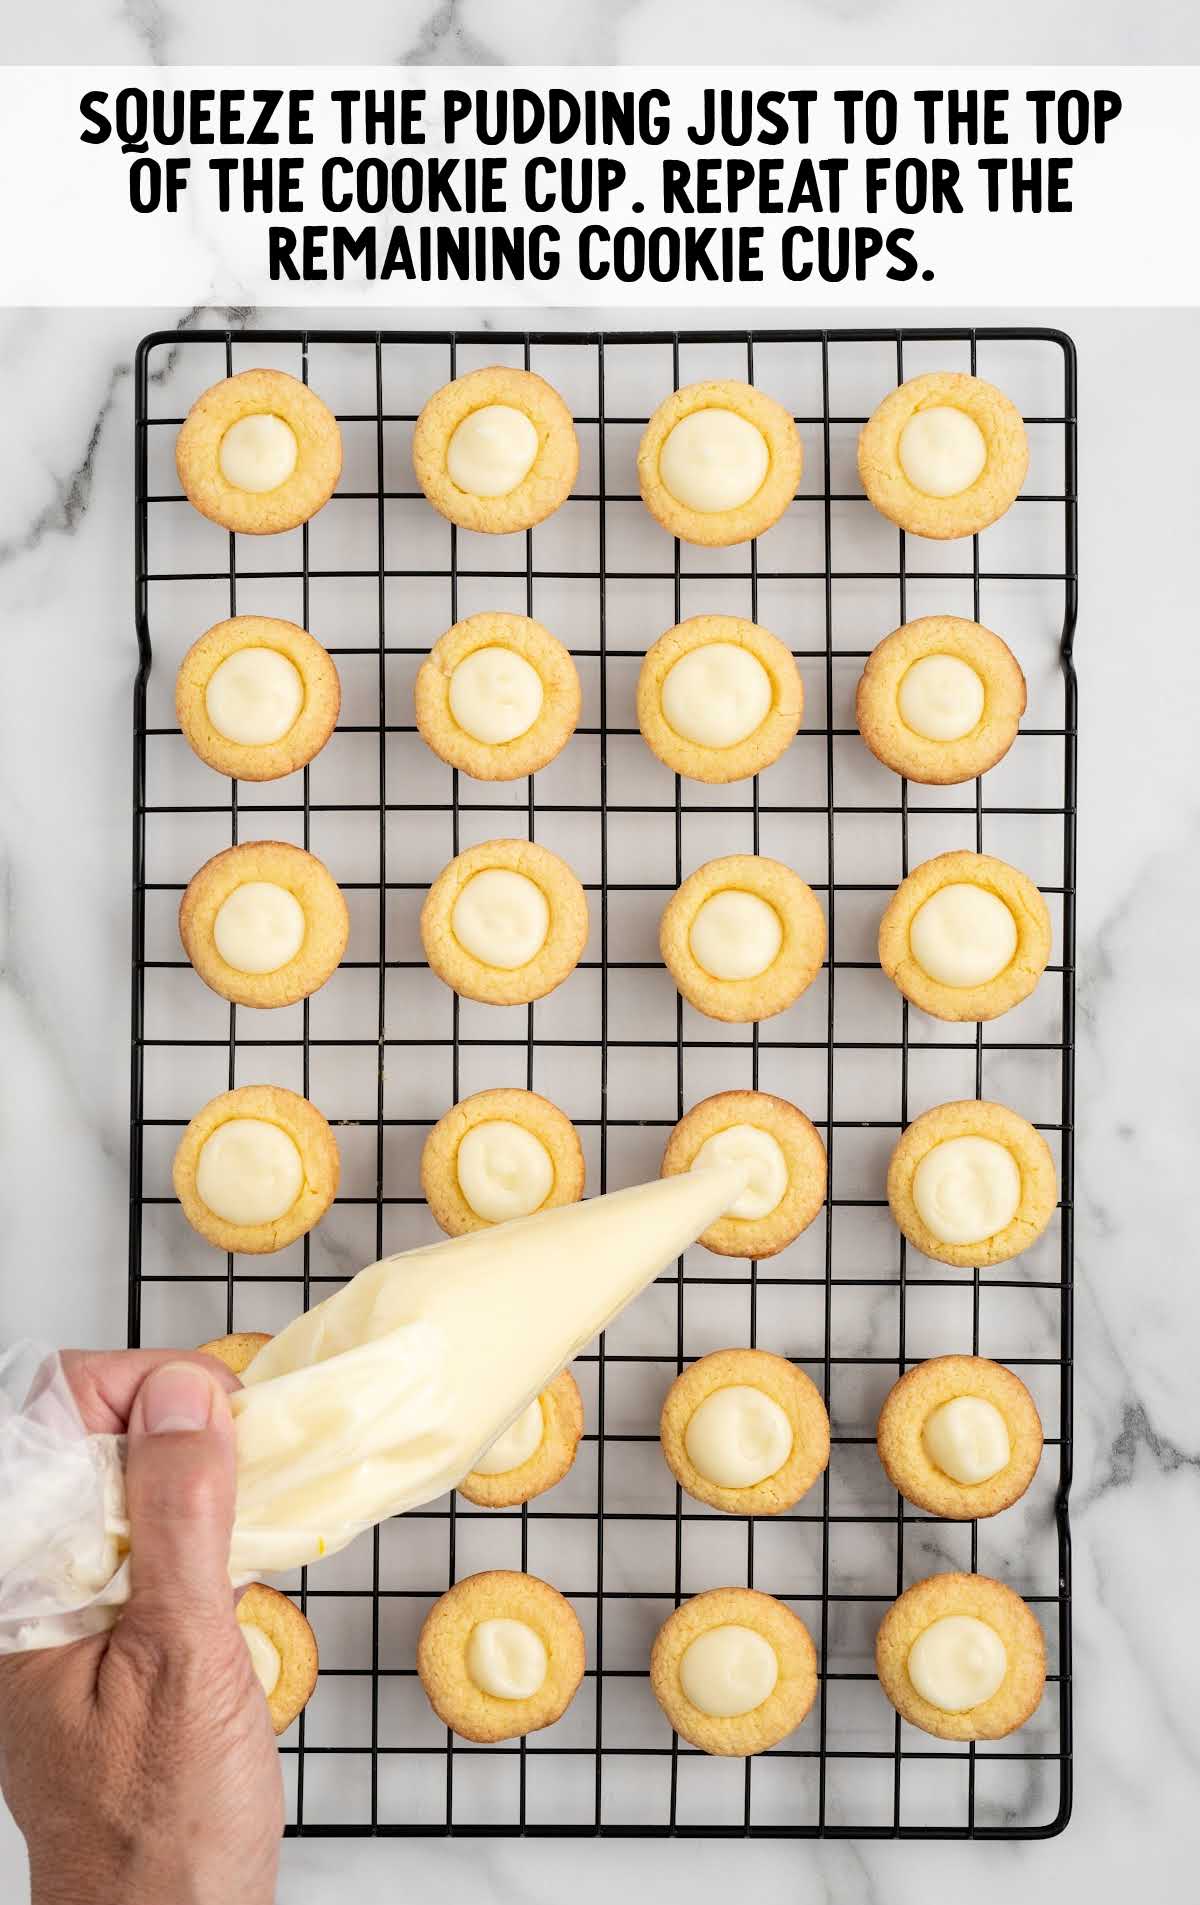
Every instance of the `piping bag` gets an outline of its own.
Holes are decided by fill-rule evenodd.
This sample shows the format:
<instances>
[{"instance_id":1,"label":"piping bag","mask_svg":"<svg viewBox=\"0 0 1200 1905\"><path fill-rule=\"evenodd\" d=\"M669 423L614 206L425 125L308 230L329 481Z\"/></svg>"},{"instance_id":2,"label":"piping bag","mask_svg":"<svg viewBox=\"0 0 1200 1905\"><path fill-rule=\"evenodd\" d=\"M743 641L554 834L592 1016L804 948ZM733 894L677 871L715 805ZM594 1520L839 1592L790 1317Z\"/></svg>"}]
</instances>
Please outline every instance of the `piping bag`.
<instances>
[{"instance_id":1,"label":"piping bag","mask_svg":"<svg viewBox=\"0 0 1200 1905\"><path fill-rule=\"evenodd\" d=\"M565 1365L734 1202L745 1184L746 1166L727 1162L525 1217L382 1260L288 1325L258 1353L231 1399L236 1434L237 1500L229 1566L233 1584L320 1561L384 1518L419 1507L452 1488ZM112 1625L129 1590L128 1527L124 1511L123 1438L86 1434L57 1355L22 1346L0 1357L0 1652L60 1644Z\"/></svg>"}]
</instances>

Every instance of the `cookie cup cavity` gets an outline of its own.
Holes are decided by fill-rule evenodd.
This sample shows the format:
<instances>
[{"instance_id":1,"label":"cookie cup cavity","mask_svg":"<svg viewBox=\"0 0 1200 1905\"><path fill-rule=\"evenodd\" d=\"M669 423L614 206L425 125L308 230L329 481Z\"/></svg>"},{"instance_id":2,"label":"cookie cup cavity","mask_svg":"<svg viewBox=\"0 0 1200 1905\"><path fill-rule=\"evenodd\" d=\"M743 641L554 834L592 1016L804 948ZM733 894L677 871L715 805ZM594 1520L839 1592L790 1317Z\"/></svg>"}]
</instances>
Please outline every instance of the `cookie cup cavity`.
<instances>
[{"instance_id":1,"label":"cookie cup cavity","mask_svg":"<svg viewBox=\"0 0 1200 1905\"><path fill-rule=\"evenodd\" d=\"M705 546L729 546L752 539L771 527L783 514L794 497L803 467L802 445L793 418L783 406L752 385L730 380L695 383L673 392L654 412L641 439L637 460L639 483L643 502L652 515L672 535L690 543ZM686 418L706 409L729 410L757 428L767 446L768 469L756 493L738 507L714 512L699 511L679 501L667 488L660 473L660 455L672 431Z\"/></svg>"},{"instance_id":2,"label":"cookie cup cavity","mask_svg":"<svg viewBox=\"0 0 1200 1905\"><path fill-rule=\"evenodd\" d=\"M585 1641L579 1621L570 1603L549 1584L531 1575L499 1570L469 1576L455 1584L429 1610L417 1643L417 1670L425 1693L438 1717L457 1734L479 1744L521 1737L552 1724L563 1714L578 1688L585 1668ZM467 1650L472 1630L484 1620L513 1619L531 1627L541 1641L547 1657L547 1675L537 1692L519 1699L498 1698L474 1684L467 1670Z\"/></svg>"},{"instance_id":3,"label":"cookie cup cavity","mask_svg":"<svg viewBox=\"0 0 1200 1905\"><path fill-rule=\"evenodd\" d=\"M540 377L528 371L492 366L472 371L443 387L429 399L417 419L413 439L413 461L416 478L429 501L444 516L461 527L483 533L509 533L533 527L553 513L569 495L578 473L579 451L572 416L559 394ZM451 477L446 460L453 434L469 415L493 404L519 410L535 428L538 443L531 468L513 490L501 496L480 496L461 488Z\"/></svg>"},{"instance_id":4,"label":"cookie cup cavity","mask_svg":"<svg viewBox=\"0 0 1200 1905\"><path fill-rule=\"evenodd\" d=\"M1004 1511L1024 1494L1038 1469L1043 1445L1043 1430L1035 1403L1024 1383L1005 1366L981 1357L954 1355L934 1358L907 1371L888 1392L877 1423L877 1443L880 1460L892 1484L908 1501L936 1516L954 1520L986 1518ZM935 1410L961 1397L976 1397L991 1404L1003 1417L1010 1444L1010 1457L1005 1467L979 1484L962 1484L937 1467L926 1451L923 1438L924 1425Z\"/></svg>"},{"instance_id":5,"label":"cookie cup cavity","mask_svg":"<svg viewBox=\"0 0 1200 1905\"><path fill-rule=\"evenodd\" d=\"M212 1244L224 1251L247 1254L266 1254L279 1250L309 1231L322 1217L336 1195L340 1172L340 1160L335 1138L327 1121L310 1101L280 1086L249 1084L221 1094L204 1106L187 1125L176 1151L172 1170L174 1188L188 1223ZM241 1225L217 1216L200 1198L196 1185L197 1168L202 1147L220 1126L234 1119L254 1119L278 1126L293 1142L300 1157L304 1176L298 1197L281 1217L269 1223Z\"/></svg>"},{"instance_id":6,"label":"cookie cup cavity","mask_svg":"<svg viewBox=\"0 0 1200 1905\"><path fill-rule=\"evenodd\" d=\"M868 497L881 513L907 531L931 539L953 539L978 533L1004 514L1018 495L1027 473L1029 450L1020 411L994 385L965 373L934 372L905 381L884 399L861 431L858 448L858 470ZM904 471L898 446L906 426L919 411L947 407L967 414L984 439L986 454L983 468L970 486L953 496L933 496L916 488Z\"/></svg>"},{"instance_id":7,"label":"cookie cup cavity","mask_svg":"<svg viewBox=\"0 0 1200 1905\"><path fill-rule=\"evenodd\" d=\"M467 617L441 636L418 671L415 686L415 711L418 728L427 744L442 760L481 781L505 781L533 774L553 760L570 739L579 717L581 698L580 678L568 650L540 624L529 617L490 611ZM450 688L454 671L473 653L498 646L521 656L538 673L543 693L542 708L529 730L510 741L495 744L479 740L459 725L451 709Z\"/></svg>"},{"instance_id":8,"label":"cookie cup cavity","mask_svg":"<svg viewBox=\"0 0 1200 1905\"><path fill-rule=\"evenodd\" d=\"M431 969L459 995L492 1005L527 1003L552 992L574 970L586 943L589 924L587 902L582 886L566 863L543 847L525 840L501 839L467 849L450 862L430 888L422 910L420 925L424 950ZM548 935L534 958L513 970L492 966L468 952L454 936L452 918L458 897L475 874L494 869L525 875L542 893L549 911Z\"/></svg>"},{"instance_id":9,"label":"cookie cup cavity","mask_svg":"<svg viewBox=\"0 0 1200 1905\"><path fill-rule=\"evenodd\" d=\"M1003 1014L1032 994L1048 962L1051 949L1051 917L1040 891L1024 873L995 857L963 850L945 853L917 866L898 887L881 918L877 951L882 969L906 998L936 1019L954 1022L987 1022ZM1016 927L1016 946L1009 964L991 979L972 986L951 986L933 978L922 968L911 950L910 933L915 915L932 896L946 886L974 884L1002 901L1009 911Z\"/></svg>"},{"instance_id":10,"label":"cookie cup cavity","mask_svg":"<svg viewBox=\"0 0 1200 1905\"><path fill-rule=\"evenodd\" d=\"M1048 1226L1057 1204L1057 1178L1053 1156L1046 1141L1031 1123L1009 1108L985 1100L947 1102L922 1114L905 1129L893 1152L887 1175L887 1196L894 1220L904 1235L923 1256L961 1268L988 1267L1011 1259L1033 1244ZM914 1196L914 1180L922 1159L940 1143L963 1137L988 1139L1003 1146L1011 1154L1020 1175L1020 1201L1012 1220L994 1236L961 1244L943 1242L932 1232L920 1214Z\"/></svg>"},{"instance_id":11,"label":"cookie cup cavity","mask_svg":"<svg viewBox=\"0 0 1200 1905\"><path fill-rule=\"evenodd\" d=\"M674 1729L686 1742L714 1756L744 1757L770 1749L798 1727L811 1709L817 1691L817 1660L815 1647L803 1622L777 1599L750 1588L716 1588L685 1602L668 1617L653 1643L650 1664L651 1689ZM686 1696L679 1668L686 1650L706 1632L727 1625L744 1626L761 1635L774 1650L778 1672L775 1686L769 1697L748 1713L727 1717L706 1714Z\"/></svg>"},{"instance_id":12,"label":"cookie cup cavity","mask_svg":"<svg viewBox=\"0 0 1200 1905\"><path fill-rule=\"evenodd\" d=\"M671 1384L660 1416L660 1435L664 1457L686 1494L722 1512L741 1515L778 1514L795 1505L829 1465L830 1423L820 1393L805 1373L784 1358L763 1350L732 1348L710 1353L687 1367ZM785 1463L773 1474L750 1486L728 1487L712 1482L694 1466L686 1446L687 1427L701 1404L722 1389L743 1385L757 1389L774 1401L787 1417L794 1441Z\"/></svg>"},{"instance_id":13,"label":"cookie cup cavity","mask_svg":"<svg viewBox=\"0 0 1200 1905\"><path fill-rule=\"evenodd\" d=\"M537 1138L548 1153L553 1169L553 1184L538 1210L570 1204L582 1198L585 1186L585 1165L582 1146L574 1125L556 1105L539 1094L520 1088L496 1088L471 1095L453 1106L430 1131L423 1149L421 1163L422 1189L437 1225L451 1237L492 1227L490 1220L482 1217L471 1207L460 1186L457 1169L458 1150L467 1132L493 1120L518 1124Z\"/></svg>"},{"instance_id":14,"label":"cookie cup cavity","mask_svg":"<svg viewBox=\"0 0 1200 1905\"><path fill-rule=\"evenodd\" d=\"M697 615L669 629L649 648L640 671L637 688L637 716L642 735L655 755L674 772L705 783L725 784L756 775L778 759L794 739L803 715L803 683L791 651L773 634L746 619L727 615ZM757 729L730 747L709 746L682 736L669 725L663 708L663 686L672 669L687 654L717 642L744 649L760 663L771 683L771 705Z\"/></svg>"},{"instance_id":15,"label":"cookie cup cavity","mask_svg":"<svg viewBox=\"0 0 1200 1905\"><path fill-rule=\"evenodd\" d=\"M911 780L930 785L955 785L985 773L1006 754L1016 736L1026 705L1026 682L1016 658L999 636L977 623L954 616L927 616L905 624L884 638L869 656L856 693L856 719L865 744L884 765ZM982 682L984 702L979 720L970 732L954 740L936 740L917 733L905 723L899 709L899 692L906 673L918 660L941 655L952 656L970 666Z\"/></svg>"},{"instance_id":16,"label":"cookie cup cavity","mask_svg":"<svg viewBox=\"0 0 1200 1905\"><path fill-rule=\"evenodd\" d=\"M786 1010L809 987L824 961L826 942L825 918L814 894L802 879L783 863L757 855L735 855L705 863L684 881L667 904L660 923L661 955L683 997L705 1016L728 1023L758 1022ZM750 979L717 979L700 966L690 947L690 931L701 906L715 895L728 890L747 892L764 901L777 915L782 930L781 943L771 965Z\"/></svg>"},{"instance_id":17,"label":"cookie cup cavity","mask_svg":"<svg viewBox=\"0 0 1200 1905\"><path fill-rule=\"evenodd\" d=\"M275 1735L281 1735L295 1721L315 1690L319 1665L317 1642L306 1616L287 1596L264 1584L252 1583L240 1596L235 1613L239 1625L257 1627L275 1647L280 1659L279 1678L271 1693L265 1697Z\"/></svg>"},{"instance_id":18,"label":"cookie cup cavity","mask_svg":"<svg viewBox=\"0 0 1200 1905\"><path fill-rule=\"evenodd\" d=\"M243 534L270 534L289 530L309 520L330 498L342 470L341 434L332 412L308 386L281 370L251 369L222 380L199 396L181 427L176 445L176 462L180 481L189 500L200 512L229 530ZM221 470L220 451L223 438L232 425L254 415L275 415L290 427L298 445L294 471L277 488L264 492L248 492L231 483Z\"/></svg>"},{"instance_id":19,"label":"cookie cup cavity","mask_svg":"<svg viewBox=\"0 0 1200 1905\"><path fill-rule=\"evenodd\" d=\"M799 1109L787 1101L762 1092L722 1092L699 1102L679 1121L668 1140L660 1175L667 1176L690 1170L704 1144L724 1130L747 1124L770 1133L783 1151L788 1171L787 1188L780 1203L762 1219L721 1218L698 1238L701 1245L717 1254L757 1259L769 1258L785 1248L815 1219L825 1199L827 1171L826 1147L814 1125Z\"/></svg>"},{"instance_id":20,"label":"cookie cup cavity","mask_svg":"<svg viewBox=\"0 0 1200 1905\"><path fill-rule=\"evenodd\" d=\"M262 1348L272 1340L269 1334L261 1332L235 1332L219 1338L210 1340L198 1346L200 1352L213 1356L235 1375L241 1376Z\"/></svg>"},{"instance_id":21,"label":"cookie cup cavity","mask_svg":"<svg viewBox=\"0 0 1200 1905\"><path fill-rule=\"evenodd\" d=\"M349 930L349 914L345 899L323 863L306 851L284 841L245 842L220 852L199 869L185 891L180 905L179 928L182 945L196 972L213 991L236 1003L263 1008L284 1007L310 995L329 979L345 953ZM220 908L240 886L263 882L290 893L304 913L304 939L292 960L270 972L245 972L227 963L217 948L214 929Z\"/></svg>"},{"instance_id":22,"label":"cookie cup cavity","mask_svg":"<svg viewBox=\"0 0 1200 1905\"><path fill-rule=\"evenodd\" d=\"M1029 1718L1039 1705L1045 1685L1045 1643L1041 1626L1032 1610L1010 1587L979 1574L944 1573L920 1581L899 1597L884 1617L876 1638L876 1670L885 1695L904 1719L927 1733L946 1740L999 1739L1011 1733ZM963 1712L946 1712L919 1695L908 1675L907 1660L916 1641L934 1622L954 1615L980 1620L1000 1636L1008 1658L1004 1681L990 1698Z\"/></svg>"},{"instance_id":23,"label":"cookie cup cavity","mask_svg":"<svg viewBox=\"0 0 1200 1905\"><path fill-rule=\"evenodd\" d=\"M319 753L334 730L340 710L340 680L332 658L313 636L296 624L279 618L244 615L221 621L202 634L182 658L176 681L176 715L185 738L195 754L214 770L234 778L257 782L280 778L303 767ZM247 745L231 740L217 730L207 712L207 686L221 664L242 649L269 649L290 661L302 679L303 701L293 726L278 741Z\"/></svg>"},{"instance_id":24,"label":"cookie cup cavity","mask_svg":"<svg viewBox=\"0 0 1200 1905\"><path fill-rule=\"evenodd\" d=\"M548 1491L568 1473L575 1460L584 1425L583 1403L578 1386L569 1370L561 1371L539 1398L543 1424L542 1440L531 1456L515 1468L492 1474L472 1471L458 1484L458 1492L475 1505L496 1508L516 1506Z\"/></svg>"}]
</instances>

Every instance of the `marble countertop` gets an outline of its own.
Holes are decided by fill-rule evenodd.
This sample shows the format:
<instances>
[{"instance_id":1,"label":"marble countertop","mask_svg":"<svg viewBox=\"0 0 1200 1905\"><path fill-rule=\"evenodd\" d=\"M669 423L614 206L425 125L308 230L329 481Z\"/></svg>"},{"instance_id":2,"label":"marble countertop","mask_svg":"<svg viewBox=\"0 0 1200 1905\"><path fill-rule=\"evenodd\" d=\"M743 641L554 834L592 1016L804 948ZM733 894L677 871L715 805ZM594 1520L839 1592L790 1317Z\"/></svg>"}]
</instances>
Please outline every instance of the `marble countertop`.
<instances>
[{"instance_id":1,"label":"marble countertop","mask_svg":"<svg viewBox=\"0 0 1200 1905\"><path fill-rule=\"evenodd\" d=\"M1200 1434L1191 1343L1200 1320L1185 1192L1199 1137L1194 1085L1196 901L1185 893L1200 824L1192 757L1200 669L1187 567L1199 500L1193 444L1180 418L1196 411L1200 321L1195 314L1025 312L1073 332L1080 348L1081 610L1077 655L1081 675L1075 1549L1076 1811L1066 1836L1048 1845L708 1844L701 1867L684 1844L563 1845L507 1842L289 1843L281 1898L322 1901L351 1879L363 1902L454 1884L484 1899L552 1900L567 1884L582 1901L634 1886L671 1898L720 1898L735 1878L839 1901L923 1899L931 1874L991 1905L1013 1891L1049 1901L1070 1883L1107 1898L1136 1879L1150 1898L1177 1896L1181 1865L1200 1854L1194 1792L1200 1761L1200 1671L1192 1636L1200 1545ZM124 1336L127 1109L129 699L134 653L130 590L132 350L143 330L225 320L213 314L89 312L0 318L9 456L0 497L0 570L7 690L0 702L0 1231L4 1238L0 1334L117 1344ZM459 325L507 324L506 315L457 311ZM570 312L546 321L589 325L601 314Z\"/></svg>"},{"instance_id":2,"label":"marble countertop","mask_svg":"<svg viewBox=\"0 0 1200 1905\"><path fill-rule=\"evenodd\" d=\"M717 64L730 59L727 0L579 0L552 7L539 0L411 0L344 0L335 8L307 4L290 9L284 35L276 9L239 0L209 0L202 10L175 0L55 0L43 7L26 9L6 36L5 63L279 64L471 65L476 64ZM861 64L1177 64L1200 56L1200 25L1188 0L1161 0L1153 7L1132 8L1123 0L1095 0L1084 12L1071 0L1011 0L983 15L955 0L783 0L756 0L737 17L736 54L740 63Z\"/></svg>"}]
</instances>

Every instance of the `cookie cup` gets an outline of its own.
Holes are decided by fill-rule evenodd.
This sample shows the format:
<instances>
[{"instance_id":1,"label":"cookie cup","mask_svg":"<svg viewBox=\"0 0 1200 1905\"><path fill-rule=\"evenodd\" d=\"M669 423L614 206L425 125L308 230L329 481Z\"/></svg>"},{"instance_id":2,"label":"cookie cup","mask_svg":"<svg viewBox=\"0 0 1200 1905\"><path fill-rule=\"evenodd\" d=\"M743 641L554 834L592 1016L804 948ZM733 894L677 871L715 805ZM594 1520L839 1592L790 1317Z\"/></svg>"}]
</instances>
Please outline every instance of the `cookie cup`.
<instances>
[{"instance_id":1,"label":"cookie cup","mask_svg":"<svg viewBox=\"0 0 1200 1905\"><path fill-rule=\"evenodd\" d=\"M1052 921L1040 891L1022 871L992 856L963 850L945 853L919 865L903 880L884 911L879 928L878 951L880 966L904 997L930 1015L943 1021L981 1023L997 1018L1028 997L1036 987L1050 958ZM999 899L1010 912L1016 931L1015 949L1008 964L990 979L972 986L946 985L924 970L912 952L910 936L914 918L922 906L944 887L959 885L975 885Z\"/></svg>"},{"instance_id":2,"label":"cookie cup","mask_svg":"<svg viewBox=\"0 0 1200 1905\"><path fill-rule=\"evenodd\" d=\"M669 534L694 545L714 547L732 546L757 537L779 520L793 499L803 468L803 446L790 411L755 387L735 380L698 382L674 391L652 414L639 445L637 465L641 495L646 508ZM685 419L708 409L730 411L757 429L767 447L767 473L752 497L736 507L714 511L697 510L676 498L667 487L660 471L660 457L671 432Z\"/></svg>"},{"instance_id":3,"label":"cookie cup","mask_svg":"<svg viewBox=\"0 0 1200 1905\"><path fill-rule=\"evenodd\" d=\"M269 369L251 369L226 378L203 393L189 411L176 441L176 463L180 482L190 502L201 513L230 531L252 535L280 533L306 523L330 498L341 474L342 438L334 415L309 387L285 372ZM297 442L297 459L291 474L276 488L260 493L239 488L223 474L220 459L221 442L232 425L255 415L277 416L290 428Z\"/></svg>"},{"instance_id":4,"label":"cookie cup","mask_svg":"<svg viewBox=\"0 0 1200 1905\"><path fill-rule=\"evenodd\" d=\"M973 535L994 523L1013 504L1025 480L1030 456L1021 414L1004 394L985 380L963 373L935 371L906 381L885 398L860 432L857 467L867 496L879 511L905 531L930 539L947 540ZM900 457L900 438L916 413L932 408L960 410L977 426L985 446L984 466L969 487L946 497L920 491L906 475Z\"/></svg>"},{"instance_id":5,"label":"cookie cup","mask_svg":"<svg viewBox=\"0 0 1200 1905\"><path fill-rule=\"evenodd\" d=\"M769 1093L736 1091L715 1094L695 1105L676 1125L668 1141L661 1168L662 1177L690 1170L703 1146L722 1132L744 1124L767 1132L781 1148L788 1169L787 1187L780 1202L761 1219L721 1216L697 1241L715 1254L763 1260L783 1250L815 1219L825 1200L827 1173L827 1150L815 1126L796 1106Z\"/></svg>"},{"instance_id":6,"label":"cookie cup","mask_svg":"<svg viewBox=\"0 0 1200 1905\"><path fill-rule=\"evenodd\" d=\"M486 781L506 781L534 774L555 758L570 739L579 718L581 694L578 672L568 650L539 623L526 616L488 611L461 620L439 638L417 673L414 696L417 726L428 746L443 760L476 779ZM508 742L491 743L478 739L459 724L451 708L451 683L455 670L477 651L501 647L521 657L538 673L543 696L541 709L530 728Z\"/></svg>"},{"instance_id":7,"label":"cookie cup","mask_svg":"<svg viewBox=\"0 0 1200 1905\"><path fill-rule=\"evenodd\" d=\"M799 1726L812 1707L818 1685L816 1649L805 1625L784 1603L753 1589L729 1587L710 1590L682 1603L661 1627L651 1649L650 1687L675 1731L691 1745L710 1755L745 1758L773 1747ZM716 1717L699 1709L684 1691L680 1670L683 1655L696 1640L713 1629L730 1625L747 1626L768 1642L775 1653L778 1671L775 1687L768 1697L748 1713Z\"/></svg>"},{"instance_id":8,"label":"cookie cup","mask_svg":"<svg viewBox=\"0 0 1200 1905\"><path fill-rule=\"evenodd\" d=\"M660 1437L665 1460L682 1488L691 1497L724 1513L742 1515L778 1514L794 1506L827 1468L830 1449L830 1422L820 1393L806 1374L785 1358L763 1350L731 1348L710 1353L691 1364L675 1379L663 1403L660 1419ZM687 1428L700 1405L721 1390L741 1385L759 1390L777 1404L787 1418L793 1437L791 1450L781 1467L763 1480L750 1486L730 1487L715 1483L697 1469L687 1450Z\"/></svg>"},{"instance_id":9,"label":"cookie cup","mask_svg":"<svg viewBox=\"0 0 1200 1905\"><path fill-rule=\"evenodd\" d=\"M894 1220L908 1241L924 1256L960 1268L987 1267L1010 1260L1034 1243L1046 1231L1057 1205L1057 1176L1051 1147L1031 1123L1010 1108L988 1101L954 1101L925 1111L905 1129L893 1151L887 1174L887 1197ZM983 1138L1002 1145L1010 1154L1019 1173L1020 1200L1010 1221L992 1236L963 1243L945 1243L932 1231L918 1209L914 1194L915 1175L924 1158L938 1145L959 1138Z\"/></svg>"},{"instance_id":10,"label":"cookie cup","mask_svg":"<svg viewBox=\"0 0 1200 1905\"><path fill-rule=\"evenodd\" d=\"M756 775L776 761L792 743L803 717L803 682L790 650L770 632L743 618L726 615L698 615L671 628L649 648L639 674L636 700L639 726L649 748L673 772L707 784L727 784ZM714 644L726 644L746 651L760 663L771 684L771 702L766 714L753 732L728 747L711 746L685 737L672 728L663 709L663 687L669 674L683 657Z\"/></svg>"},{"instance_id":11,"label":"cookie cup","mask_svg":"<svg viewBox=\"0 0 1200 1905\"><path fill-rule=\"evenodd\" d=\"M1024 1383L1005 1366L978 1356L948 1355L924 1362L907 1371L888 1392L877 1423L877 1446L881 1462L893 1486L911 1503L938 1517L954 1520L986 1519L1009 1508L1025 1493L1038 1469L1043 1445L1043 1430L1035 1403ZM943 1471L931 1460L922 1438L925 1424L935 1409L963 1397L974 1397L991 1404L1003 1417L1011 1451L1006 1466L980 1483L963 1484Z\"/></svg>"},{"instance_id":12,"label":"cookie cup","mask_svg":"<svg viewBox=\"0 0 1200 1905\"><path fill-rule=\"evenodd\" d=\"M422 409L414 430L412 452L415 475L428 500L441 514L460 527L485 534L504 534L532 528L552 514L567 498L578 474L579 448L571 414L558 392L533 372L491 365L468 373L435 392ZM446 460L455 431L473 412L495 405L518 410L530 421L538 437L533 463L514 489L500 496L481 496L459 486L450 475Z\"/></svg>"},{"instance_id":13,"label":"cookie cup","mask_svg":"<svg viewBox=\"0 0 1200 1905\"><path fill-rule=\"evenodd\" d=\"M1035 1613L1011 1588L986 1576L944 1572L911 1586L887 1611L877 1635L875 1653L877 1675L885 1695L903 1719L936 1738L963 1741L998 1739L1009 1735L1029 1719L1042 1699L1046 1674L1044 1634ZM964 1615L991 1627L1004 1644L1008 1666L1003 1682L991 1697L962 1712L946 1712L919 1694L909 1678L907 1659L920 1635L937 1620Z\"/></svg>"}]
</instances>

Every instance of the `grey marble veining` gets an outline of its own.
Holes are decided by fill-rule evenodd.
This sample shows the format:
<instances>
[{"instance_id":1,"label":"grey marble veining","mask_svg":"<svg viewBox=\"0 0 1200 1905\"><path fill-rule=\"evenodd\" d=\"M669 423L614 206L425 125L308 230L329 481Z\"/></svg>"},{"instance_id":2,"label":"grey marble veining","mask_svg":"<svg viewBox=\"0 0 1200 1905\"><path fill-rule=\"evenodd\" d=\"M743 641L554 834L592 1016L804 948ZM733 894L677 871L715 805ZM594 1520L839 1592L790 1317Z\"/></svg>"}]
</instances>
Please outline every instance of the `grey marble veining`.
<instances>
[{"instance_id":1,"label":"grey marble veining","mask_svg":"<svg viewBox=\"0 0 1200 1905\"><path fill-rule=\"evenodd\" d=\"M1200 1559L1200 1441L1192 1350L1200 1317L1187 1197L1197 1149L1194 865L1200 808L1192 760L1200 669L1188 568L1199 496L1186 416L1195 414L1200 325L1194 315L1036 313L1074 332L1081 350L1081 688L1077 1446L1075 1500L1077 1817L1064 1839L1043 1847L708 1846L699 1865L687 1846L601 1844L580 1861L571 1848L538 1844L288 1845L282 1896L291 1905L325 1898L350 1876L364 1901L450 1884L491 1900L604 1899L614 1887L716 1899L746 1879L808 1897L902 1904L925 1897L930 1879L986 1900L1057 1897L1065 1885L1115 1897L1135 1881L1149 1900L1182 1897L1199 1850L1193 1794L1200 1767L1200 1684L1193 1641L1196 1567ZM213 314L17 313L0 320L9 452L0 498L0 598L6 668L0 727L0 1230L4 1238L0 1329L113 1344L123 1339L127 1104L129 693L132 673L130 443L132 347L144 327L211 321ZM863 1316L864 1342L885 1325Z\"/></svg>"},{"instance_id":2,"label":"grey marble veining","mask_svg":"<svg viewBox=\"0 0 1200 1905\"><path fill-rule=\"evenodd\" d=\"M731 48L728 0L583 0L548 7L543 0L463 0L345 0L335 8L311 5L288 9L285 27L275 6L246 7L243 0L210 0L202 10L171 0L56 0L53 5L27 10L7 35L5 62L181 64L460 64L728 64L732 50L740 63L910 64L923 59L937 64L1172 63L1198 57L1200 30L1190 0L1161 0L1153 7L1131 8L1120 0L1096 0L1084 9L1067 0L1012 0L984 16L955 0L771 0L759 0L736 14L736 49Z\"/></svg>"}]
</instances>

